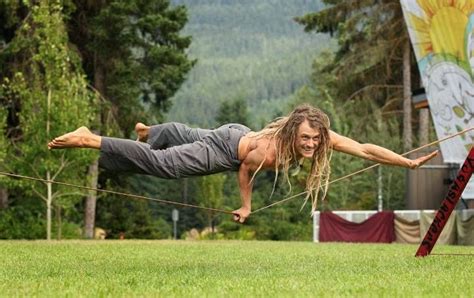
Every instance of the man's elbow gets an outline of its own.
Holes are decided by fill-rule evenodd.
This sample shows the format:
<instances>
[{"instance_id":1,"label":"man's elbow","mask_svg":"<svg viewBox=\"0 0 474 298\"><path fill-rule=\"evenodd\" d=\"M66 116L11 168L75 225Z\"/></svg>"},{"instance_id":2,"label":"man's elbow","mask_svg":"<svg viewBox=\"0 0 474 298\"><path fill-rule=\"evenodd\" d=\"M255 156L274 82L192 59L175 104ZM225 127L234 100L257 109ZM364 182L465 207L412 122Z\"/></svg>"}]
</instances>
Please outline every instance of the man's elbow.
<instances>
[{"instance_id":1,"label":"man's elbow","mask_svg":"<svg viewBox=\"0 0 474 298\"><path fill-rule=\"evenodd\" d=\"M359 147L360 157L361 157L368 160L375 161L377 160L377 156L375 151L376 149L376 147L372 144L367 143L365 144L361 144L360 149Z\"/></svg>"}]
</instances>

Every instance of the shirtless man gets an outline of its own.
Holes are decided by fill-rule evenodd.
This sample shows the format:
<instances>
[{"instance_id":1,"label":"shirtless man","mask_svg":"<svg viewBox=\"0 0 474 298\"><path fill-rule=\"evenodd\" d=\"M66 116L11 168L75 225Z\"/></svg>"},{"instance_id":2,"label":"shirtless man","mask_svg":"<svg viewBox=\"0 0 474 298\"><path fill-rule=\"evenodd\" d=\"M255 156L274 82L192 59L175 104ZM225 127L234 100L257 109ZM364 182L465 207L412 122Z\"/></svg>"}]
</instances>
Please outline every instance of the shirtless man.
<instances>
[{"instance_id":1,"label":"shirtless man","mask_svg":"<svg viewBox=\"0 0 474 298\"><path fill-rule=\"evenodd\" d=\"M149 126L139 123L135 127L138 137L137 141L104 137L93 134L87 128L83 127L54 139L47 144L50 149L73 148L93 148L101 151L99 165L106 169L114 171L128 171L170 179L211 174L226 171L238 171L238 178L242 206L233 212L235 221L243 223L251 212L251 198L254 175L261 170L272 169L288 178L288 171L292 166L301 164L304 159L309 159L312 164L306 182L307 200L311 198L313 210L316 208L317 197L320 189L325 196L330 172L330 161L331 151L335 150L384 164L399 166L413 169L420 166L435 156L438 151L413 160L405 158L385 148L371 144L361 144L349 138L340 135L330 130L328 117L320 110L306 104L297 107L288 116L275 120L260 131L254 132L241 124L228 124L214 130L194 129L179 123L169 123Z\"/></svg>"}]
</instances>

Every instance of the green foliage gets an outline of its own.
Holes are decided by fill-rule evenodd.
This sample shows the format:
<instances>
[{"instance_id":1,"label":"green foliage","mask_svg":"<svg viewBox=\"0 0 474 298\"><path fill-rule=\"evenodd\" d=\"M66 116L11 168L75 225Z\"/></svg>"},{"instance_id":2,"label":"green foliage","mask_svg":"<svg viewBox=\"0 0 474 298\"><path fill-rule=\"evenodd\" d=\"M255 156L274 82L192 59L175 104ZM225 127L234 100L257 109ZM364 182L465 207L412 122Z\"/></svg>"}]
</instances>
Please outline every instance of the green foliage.
<instances>
[{"instance_id":1,"label":"green foliage","mask_svg":"<svg viewBox=\"0 0 474 298\"><path fill-rule=\"evenodd\" d=\"M294 17L308 12L320 9L319 1L274 1L268 0L256 1L214 1L174 0L175 4L185 4L190 12L190 21L184 30L193 36L193 43L190 48L190 56L197 58L198 62L181 88L173 98L173 106L167 116L168 120L183 122L204 127L213 127L217 125L216 118L221 104L239 98L244 99L248 105L249 115L249 126L256 129L260 128L271 119L286 112L286 106L293 93L306 83L310 70L311 61L320 50L333 47L333 43L324 35L312 35L304 34L302 28L293 21Z\"/></svg>"},{"instance_id":2,"label":"green foliage","mask_svg":"<svg viewBox=\"0 0 474 298\"><path fill-rule=\"evenodd\" d=\"M116 134L129 135L136 121L148 122L152 119L161 119L161 114L169 105L168 99L177 89L194 62L187 58L186 50L191 42L191 37L182 37L179 33L187 21L186 7L171 7L168 0L150 1L118 1L86 2L82 1L22 2L0 1L0 18L6 20L0 27L0 50L6 42L6 50L0 52L0 58L2 70L1 77L6 77L0 94L3 103L8 109L8 135L12 157L19 157L8 163L8 170L29 174L34 170L34 175L43 178L51 177L77 184L85 183L85 165L89 164L96 155L84 150L49 152L46 147L47 140L83 125L108 134L114 129ZM146 207L139 205L134 206L144 218L136 217L127 228L119 228L136 237L145 238L167 238L170 234L170 227L166 222ZM83 196L74 189L56 187L55 202L65 208L76 207L70 195ZM26 196L44 196L44 190L25 181L14 181L16 186L21 185ZM88 85L93 87L101 101L97 106L98 111L90 109L94 99L87 89ZM112 224L112 236L118 237L118 231ZM84 68L87 78L80 72ZM106 186L105 179L101 179Z\"/></svg>"},{"instance_id":3,"label":"green foliage","mask_svg":"<svg viewBox=\"0 0 474 298\"><path fill-rule=\"evenodd\" d=\"M1 106L0 107L0 125L1 123L0 130L0 164L3 164L4 162L7 151L7 146L6 131L5 127L7 111ZM0 98L2 97L1 92L2 88L0 88ZM3 167L0 166L0 170L4 170ZM0 176L0 184L1 186L1 181L2 179Z\"/></svg>"},{"instance_id":4,"label":"green foliage","mask_svg":"<svg viewBox=\"0 0 474 298\"><path fill-rule=\"evenodd\" d=\"M243 225L233 222L231 216L223 215L220 218L220 222L217 228L218 232L217 239L231 239L248 240L252 239L267 240L308 240L312 238L311 218L308 205L302 208L303 202L303 196L299 196L283 204L272 207L251 215ZM288 185L280 180L276 185L273 196L271 196L275 176L273 172L269 171L265 171L258 174L255 180L252 197L252 210L255 210L304 191L304 182L302 185L299 180L291 177L293 189L291 194L288 191ZM226 184L224 188L225 206L231 206L237 209L240 205L240 199L238 186L236 177L232 177Z\"/></svg>"},{"instance_id":5,"label":"green foliage","mask_svg":"<svg viewBox=\"0 0 474 298\"><path fill-rule=\"evenodd\" d=\"M396 1L375 2L371 1L323 1L331 5L322 11L311 13L296 19L305 26L306 31L326 32L337 35L339 46L334 55L327 54L314 62L311 82L307 88L300 91L298 102L307 101L319 106L328 112L332 121L333 130L363 143L367 142L378 144L401 154L401 122L400 103L402 102L401 67L402 46L408 37L404 24L400 3ZM378 170L371 170L366 173L351 177L339 185L331 185L327 206L331 209L374 209L376 205ZM404 192L404 169L388 167L381 170L382 176L384 207L388 209L403 208ZM361 160L335 153L332 162L332 175L333 179L353 172L372 164ZM417 72L413 70L416 84Z\"/></svg>"},{"instance_id":6,"label":"green foliage","mask_svg":"<svg viewBox=\"0 0 474 298\"><path fill-rule=\"evenodd\" d=\"M52 231L52 238L56 238L57 240L76 239L80 239L82 236L82 229L80 225L76 223L69 221L62 221L60 227L60 233L58 230L59 225L58 222L53 222Z\"/></svg>"},{"instance_id":7,"label":"green foliage","mask_svg":"<svg viewBox=\"0 0 474 298\"><path fill-rule=\"evenodd\" d=\"M246 226L235 222L229 217L222 220L218 227L218 233L216 238L220 240L224 239L239 240L256 240L256 233L254 227L250 226Z\"/></svg>"},{"instance_id":8,"label":"green foliage","mask_svg":"<svg viewBox=\"0 0 474 298\"><path fill-rule=\"evenodd\" d=\"M471 247L449 246L436 246L433 252L448 255L414 258L417 245L386 244L300 243L296 242L244 241L99 241L25 242L1 241L0 246L0 291L4 296L61 297L66 293L71 296L114 296L214 297L309 297L322 296L337 297L341 296L372 297L472 297L474 290L472 262L468 255L473 252Z\"/></svg>"},{"instance_id":9,"label":"green foliage","mask_svg":"<svg viewBox=\"0 0 474 298\"><path fill-rule=\"evenodd\" d=\"M187 10L184 6L171 7L168 0L138 1L115 1L89 3L82 1L74 1L76 10L68 23L71 39L82 55L84 68L94 86L112 106L109 111L103 111L103 121L109 119L111 114L126 137L129 135L137 121L162 120L162 114L170 106L169 99L176 91L184 80L187 73L195 62L187 58L186 50L192 41L189 36L181 36L180 32L187 21Z\"/></svg>"},{"instance_id":10,"label":"green foliage","mask_svg":"<svg viewBox=\"0 0 474 298\"><path fill-rule=\"evenodd\" d=\"M73 1L76 8L68 23L68 30L71 41L80 53L82 58L82 63L90 83L97 91L103 100L99 117L101 124L100 131L102 135L122 136L129 137L136 122L153 123L162 121L162 115L170 105L169 99L176 91L195 62L187 57L187 51L192 38L181 34L182 29L187 22L187 9L181 6L171 7L168 0L136 1ZM122 231L129 237L151 238L153 237L166 238L170 236L169 226L163 223L170 213L170 208L151 204L144 207L134 201L129 208L118 212L118 216L112 216L117 209L111 203L98 204L97 213L98 223L110 232L111 237L117 238ZM148 196L157 196L175 199L173 190L174 182L169 182L170 186L163 186L151 178L135 177L118 177L118 173L101 173L99 180L102 185L111 185L117 190L132 193L141 193ZM134 210L139 209L144 218L141 224L137 214L129 219L122 213L129 209ZM116 202L116 198L105 195L101 200ZM187 224L191 225L196 222L192 220ZM123 207L123 203L118 203L118 207Z\"/></svg>"},{"instance_id":11,"label":"green foliage","mask_svg":"<svg viewBox=\"0 0 474 298\"><path fill-rule=\"evenodd\" d=\"M386 1L375 1L371 0L357 1L339 1L330 0L324 2L330 5L323 10L307 14L296 19L304 26L306 31L331 33L336 35L339 46L331 63L326 64L326 70L338 78L338 87L330 91L337 99L346 100L350 98L369 97L379 105L384 107L385 112L394 111L393 101L401 102L402 60L403 44L407 41L408 37L399 1L392 0ZM413 70L413 74L417 77L418 73Z\"/></svg>"},{"instance_id":12,"label":"green foliage","mask_svg":"<svg viewBox=\"0 0 474 298\"><path fill-rule=\"evenodd\" d=\"M194 63L188 56L199 60L186 82L173 98L174 104L167 119L208 127L227 122L239 122L257 129L275 117L284 114L296 103L309 102L320 107L330 115L333 130L363 142L373 142L399 152L400 122L397 115L400 96L399 45L406 36L400 23L399 3L395 1L326 1L329 9L322 11L320 1L290 1L174 0L172 7L167 0L139 1L112 1L14 2L0 0L0 50L1 104L6 107L7 127L8 146L2 146L3 133L0 137L0 161L3 148L8 148L8 156L2 168L43 178L47 172L58 173L58 180L84 184L85 166L94 156L82 150L48 152L45 145L50 138L82 125L90 125L110 135L110 122L116 121L119 129L113 133L129 136L135 121L162 121L170 101ZM242 239L307 240L311 239L311 219L307 205L300 211L303 200L297 199L252 215L245 225L234 224L228 214L216 217L187 208L180 209L179 234L194 228L202 229L211 222L218 225L217 238ZM117 177L115 173L107 173L100 176L100 185L132 193L210 207L238 209L240 200L234 173L220 176L179 181L165 181L151 177ZM109 237L117 239L122 232L128 238L169 238L171 234L171 206L105 195L98 201L97 224L107 230ZM367 209L376 207L377 171L372 170L340 183L334 184L321 208L338 209ZM257 175L253 196L253 210L289 196L287 186L278 184L272 197L273 174L267 172ZM385 208L400 208L403 204L403 169L382 168ZM333 179L369 165L366 161L335 153L332 160ZM4 178L18 202L44 193L43 186ZM3 218L6 228L17 217L21 208L30 211L24 222L31 224L34 238L45 223L34 218L38 214L16 201ZM337 34L339 46L335 56L321 50L334 48L334 41L325 35L307 34L292 19L312 11L318 12L298 19L309 30ZM57 204L68 210L79 207L63 187L55 187ZM63 232L72 237L82 218L67 211ZM100 118L91 106L95 99L87 90L87 84L100 92ZM294 181L292 194L304 191L304 170ZM23 225L8 236L26 238ZM187 9L191 16L184 33L194 37L182 37L180 33L187 22ZM319 55L310 69L314 55Z\"/></svg>"},{"instance_id":13,"label":"green foliage","mask_svg":"<svg viewBox=\"0 0 474 298\"><path fill-rule=\"evenodd\" d=\"M86 82L77 65L77 56L68 49L67 38L62 18L60 4L51 5L43 4L38 6L32 6L30 22L25 23L18 31L16 39L12 43L17 47L17 54L21 54L26 56L24 63L17 68L14 76L10 79L6 78L3 85L6 99L12 101L17 100L21 102L20 123L22 132L20 141L12 139L10 156L14 161L11 166L20 170L41 177L46 177L45 172L50 171L59 175L58 178L68 177L74 179L81 176L77 168L90 162L95 156L84 151L76 151L51 153L46 146L48 140L69 130L73 130L82 124L87 124L94 116L92 105L93 99L87 89Z\"/></svg>"},{"instance_id":14,"label":"green foliage","mask_svg":"<svg viewBox=\"0 0 474 298\"><path fill-rule=\"evenodd\" d=\"M200 182L199 199L199 205L204 207L217 209L221 209L223 205L223 189L227 176L223 174L216 174L214 175L204 176L199 178ZM213 229L215 224L216 213L212 211L203 210L200 212L206 219L206 224Z\"/></svg>"},{"instance_id":15,"label":"green foliage","mask_svg":"<svg viewBox=\"0 0 474 298\"><path fill-rule=\"evenodd\" d=\"M218 111L216 118L217 123L219 126L228 123L239 123L245 125L249 125L249 115L245 99L241 98L237 98L231 101L224 101L221 105Z\"/></svg>"},{"instance_id":16,"label":"green foliage","mask_svg":"<svg viewBox=\"0 0 474 298\"><path fill-rule=\"evenodd\" d=\"M339 80L327 66L332 64L332 54L326 53L320 59L316 59L313 65L313 72L311 84L301 89L295 99L294 104L308 102L320 108L328 114L331 122L331 127L335 132L353 139L362 143L372 143L388 148L393 151L401 153L401 141L400 120L396 114L385 112L383 107L378 104L374 98L367 94L348 101L338 96ZM355 210L360 209L376 209L378 188L377 182L378 176L378 170L370 170L341 181L331 184L326 199L323 203L322 208ZM404 178L405 169L393 167L384 167L382 171L383 186L384 208L389 209L404 208ZM369 166L374 163L345 154L334 152L331 161L331 180L339 178Z\"/></svg>"},{"instance_id":17,"label":"green foliage","mask_svg":"<svg viewBox=\"0 0 474 298\"><path fill-rule=\"evenodd\" d=\"M37 209L31 208L31 206L13 206L4 210L0 210L0 239L38 239L45 238L46 232L45 228L46 226L46 221L43 214Z\"/></svg>"},{"instance_id":18,"label":"green foliage","mask_svg":"<svg viewBox=\"0 0 474 298\"><path fill-rule=\"evenodd\" d=\"M144 213L147 215L145 219L137 217L139 220L135 223L133 227L130 231L126 236L131 238L144 239L167 239L171 238L172 233L172 229L171 225L162 218L155 219L154 221L148 213Z\"/></svg>"},{"instance_id":19,"label":"green foliage","mask_svg":"<svg viewBox=\"0 0 474 298\"><path fill-rule=\"evenodd\" d=\"M132 175L128 176L122 175L119 177L109 181L108 189L120 189L125 192L141 195L149 197L196 205L200 205L200 199L198 195L200 191L201 178L199 177L176 180L164 180L156 177L144 175ZM112 231L113 237L118 237L119 232L123 231L130 238L132 228L138 217L144 216L135 211L135 205L142 203L128 198L110 197L105 197L98 200L97 213L97 224L107 230ZM176 207L179 211L179 220L177 224L178 237L193 228L203 228L209 225L208 217L205 213L198 212L193 208L184 208L178 207L168 204L163 204L151 201L146 206L149 220L145 224L152 225L155 220L162 220L168 224L169 228L172 226L171 212ZM171 237L172 233L165 229L162 231L160 227L159 233L163 234L163 238ZM106 172L101 179L107 180Z\"/></svg>"},{"instance_id":20,"label":"green foliage","mask_svg":"<svg viewBox=\"0 0 474 298\"><path fill-rule=\"evenodd\" d=\"M2 94L11 114L16 114L18 125L16 133L10 133L8 140L8 159L4 166L12 172L44 179L58 180L78 184L85 183L85 172L80 170L97 157L91 152L78 150L70 151L50 152L45 144L53 137L75 129L81 125L87 125L94 117L93 102L94 98L88 90L85 78L81 71L78 56L69 49L68 40L63 18L62 5L58 1L24 4L29 13L28 17L24 20L11 41L7 52L2 55L16 61L8 67L10 76L5 76L2 83ZM53 199L57 205L69 208L73 205L72 198L81 198L83 193L57 186L52 193L47 193L47 188L43 185L14 180L8 182L21 188L25 195L40 197L50 206ZM21 107L17 111L15 106Z\"/></svg>"},{"instance_id":21,"label":"green foliage","mask_svg":"<svg viewBox=\"0 0 474 298\"><path fill-rule=\"evenodd\" d=\"M164 213L154 214L155 209L161 209L162 205L157 206L152 202L121 197L113 196L108 196L105 198L101 198L97 203L96 225L102 228L106 231L108 239L117 239L123 236L127 239L133 238L142 239L169 239L172 235L172 227L170 221L165 221L168 219ZM165 209L169 209L168 205Z\"/></svg>"}]
</instances>

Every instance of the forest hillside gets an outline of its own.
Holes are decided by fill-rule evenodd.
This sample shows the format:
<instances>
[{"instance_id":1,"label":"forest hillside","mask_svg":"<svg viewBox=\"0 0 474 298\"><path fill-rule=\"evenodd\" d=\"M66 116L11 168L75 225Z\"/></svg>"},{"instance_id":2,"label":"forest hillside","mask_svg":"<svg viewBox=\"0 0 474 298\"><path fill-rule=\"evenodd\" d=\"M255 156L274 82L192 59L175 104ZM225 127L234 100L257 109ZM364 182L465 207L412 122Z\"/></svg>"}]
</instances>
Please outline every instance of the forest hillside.
<instances>
[{"instance_id":1,"label":"forest hillside","mask_svg":"<svg viewBox=\"0 0 474 298\"><path fill-rule=\"evenodd\" d=\"M319 1L296 0L292 1L278 0L263 0L259 1L243 0L239 1L221 0L172 0L173 5L186 5L189 15L189 21L183 32L193 37L189 53L192 58L197 59L197 63L188 75L187 80L172 99L173 105L167 116L167 121L178 121L198 126L211 127L216 125L216 114L221 104L226 101L243 100L248 104L250 127L259 129L264 123L286 111L286 104L294 93L307 82L311 73L312 62L321 50L335 45L326 34L304 33L303 27L295 22L293 18L321 9L322 5Z\"/></svg>"}]
</instances>

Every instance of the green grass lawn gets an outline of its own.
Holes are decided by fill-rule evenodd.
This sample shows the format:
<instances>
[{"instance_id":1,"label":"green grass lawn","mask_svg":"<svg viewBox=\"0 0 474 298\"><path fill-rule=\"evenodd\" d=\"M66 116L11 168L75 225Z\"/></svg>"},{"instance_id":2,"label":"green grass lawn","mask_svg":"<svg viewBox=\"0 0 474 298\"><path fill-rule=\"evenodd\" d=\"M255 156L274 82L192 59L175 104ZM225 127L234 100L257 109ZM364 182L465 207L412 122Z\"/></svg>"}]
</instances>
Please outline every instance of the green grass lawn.
<instances>
[{"instance_id":1,"label":"green grass lawn","mask_svg":"<svg viewBox=\"0 0 474 298\"><path fill-rule=\"evenodd\" d=\"M433 255L423 258L414 258L417 246L393 244L317 244L306 242L213 241L204 242L178 241L67 241L57 242L35 241L0 241L0 296L158 296L162 297L177 296L217 296L221 297L234 296L244 297L253 296L265 297L276 296L403 296L474 297L474 255ZM474 247L446 246L435 246L433 253L474 254Z\"/></svg>"}]
</instances>

